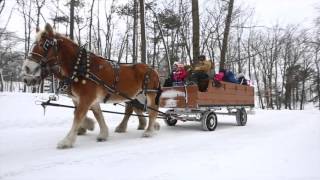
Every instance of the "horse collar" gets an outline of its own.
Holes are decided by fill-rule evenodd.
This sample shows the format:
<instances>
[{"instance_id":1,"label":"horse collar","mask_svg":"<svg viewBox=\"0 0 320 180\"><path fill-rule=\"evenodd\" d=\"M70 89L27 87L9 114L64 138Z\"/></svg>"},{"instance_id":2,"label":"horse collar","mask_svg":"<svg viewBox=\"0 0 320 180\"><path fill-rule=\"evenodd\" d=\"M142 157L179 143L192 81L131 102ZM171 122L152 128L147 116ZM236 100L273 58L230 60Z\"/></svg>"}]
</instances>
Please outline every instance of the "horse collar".
<instances>
[{"instance_id":1,"label":"horse collar","mask_svg":"<svg viewBox=\"0 0 320 180\"><path fill-rule=\"evenodd\" d=\"M89 77L90 67L90 57L91 53L86 50L85 48L81 48L79 51L79 53L76 62L74 66L73 72L71 78L74 82L78 82L79 81L79 77L84 77L88 78ZM86 82L86 80L84 78L82 81L82 84L85 84Z\"/></svg>"},{"instance_id":2,"label":"horse collar","mask_svg":"<svg viewBox=\"0 0 320 180\"><path fill-rule=\"evenodd\" d=\"M81 84L86 84L86 78L89 78L90 68L90 52L89 52L84 48L80 48L79 51L73 70L72 75L68 77L64 77L61 82L60 80L59 86L57 92L59 92L69 94L71 93L71 89L70 88L72 83L75 82L79 82L79 78L82 78Z\"/></svg>"}]
</instances>

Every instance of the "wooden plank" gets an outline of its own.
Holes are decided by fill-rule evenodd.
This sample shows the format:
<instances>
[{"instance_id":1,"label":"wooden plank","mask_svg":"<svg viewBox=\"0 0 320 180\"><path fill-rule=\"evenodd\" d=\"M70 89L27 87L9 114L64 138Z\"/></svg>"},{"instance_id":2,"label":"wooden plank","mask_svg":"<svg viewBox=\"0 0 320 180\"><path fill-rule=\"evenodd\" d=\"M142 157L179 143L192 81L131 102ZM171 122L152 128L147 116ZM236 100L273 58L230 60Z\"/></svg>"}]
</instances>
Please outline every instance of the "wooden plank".
<instances>
[{"instance_id":1,"label":"wooden plank","mask_svg":"<svg viewBox=\"0 0 320 180\"><path fill-rule=\"evenodd\" d=\"M219 97L218 96L207 98L199 98L197 101L198 104L200 105L205 103L206 105L209 101L210 104L214 104L218 102L225 102L229 104L254 104L254 99L249 97L250 96L243 96L239 97L235 96L231 97L226 95Z\"/></svg>"},{"instance_id":2,"label":"wooden plank","mask_svg":"<svg viewBox=\"0 0 320 180\"><path fill-rule=\"evenodd\" d=\"M195 108L199 106L224 105L254 105L254 88L249 86L242 85L231 83L225 82L221 82L221 86L219 87L212 86L212 82L210 80L207 92L198 92L198 86L194 85L186 87L186 90L184 86L176 87L166 87L162 89L165 94L170 95L170 97L161 97L160 102L161 107L169 106L172 108L184 108L186 107Z\"/></svg>"}]
</instances>

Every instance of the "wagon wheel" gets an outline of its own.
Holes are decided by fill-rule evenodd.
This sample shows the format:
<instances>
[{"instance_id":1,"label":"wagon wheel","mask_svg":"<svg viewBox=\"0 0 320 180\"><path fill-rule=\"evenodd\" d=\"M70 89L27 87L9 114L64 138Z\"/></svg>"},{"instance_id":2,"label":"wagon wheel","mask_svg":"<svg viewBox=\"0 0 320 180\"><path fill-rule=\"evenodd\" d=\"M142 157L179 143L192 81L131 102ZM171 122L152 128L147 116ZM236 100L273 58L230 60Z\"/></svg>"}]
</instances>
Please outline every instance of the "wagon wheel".
<instances>
[{"instance_id":1,"label":"wagon wheel","mask_svg":"<svg viewBox=\"0 0 320 180\"><path fill-rule=\"evenodd\" d=\"M203 130L208 131L214 131L217 126L217 117L215 113L211 111L206 111L208 112L205 112L201 118L202 126Z\"/></svg>"},{"instance_id":2,"label":"wagon wheel","mask_svg":"<svg viewBox=\"0 0 320 180\"><path fill-rule=\"evenodd\" d=\"M236 116L237 125L240 126L245 126L247 122L247 114L245 108L239 108L241 109L237 109Z\"/></svg>"},{"instance_id":3,"label":"wagon wheel","mask_svg":"<svg viewBox=\"0 0 320 180\"><path fill-rule=\"evenodd\" d=\"M166 110L166 115L168 115L164 120L167 125L170 126L175 126L177 122L177 120L173 118L172 118L170 114L172 114L170 113L174 111L172 110L168 110L167 112Z\"/></svg>"}]
</instances>

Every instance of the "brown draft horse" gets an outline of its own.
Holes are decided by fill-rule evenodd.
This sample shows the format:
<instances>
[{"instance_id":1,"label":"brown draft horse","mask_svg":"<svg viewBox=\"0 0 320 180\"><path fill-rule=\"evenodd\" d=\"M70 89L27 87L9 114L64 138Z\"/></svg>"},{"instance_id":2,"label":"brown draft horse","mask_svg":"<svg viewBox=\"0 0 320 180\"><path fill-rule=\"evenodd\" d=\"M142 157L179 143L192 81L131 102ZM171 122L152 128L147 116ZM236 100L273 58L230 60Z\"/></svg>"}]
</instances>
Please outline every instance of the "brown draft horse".
<instances>
[{"instance_id":1,"label":"brown draft horse","mask_svg":"<svg viewBox=\"0 0 320 180\"><path fill-rule=\"evenodd\" d=\"M37 33L36 40L32 48L28 58L24 61L22 72L24 82L28 85L35 85L50 74L53 74L62 81L68 81L69 86L70 95L76 107L72 126L65 138L58 143L57 148L61 149L72 147L75 142L77 134L85 133L86 129L93 130L93 122L86 115L88 110L92 110L100 128L100 132L96 141L105 141L108 136L108 128L103 117L99 103L107 99L107 103L123 102L127 102L133 99L142 94L146 97L147 106L155 110L148 109L149 119L148 128L143 132L143 137L149 137L153 135L154 131L160 128L159 124L156 121L158 106L160 86L159 77L156 71L143 64L120 64L116 71L111 62L101 57L89 52L85 52L75 43L71 40L59 34L54 32L50 24L46 24L45 30ZM116 132L126 132L127 124L130 115L125 115L122 121L116 128ZM137 114L141 115L143 111L127 103L125 113L130 113L134 110ZM138 129L145 129L146 121L143 117L139 117L139 124ZM111 92L104 87L103 83L115 89L115 92ZM82 72L90 72L92 76L87 75ZM145 80L148 73L148 81ZM94 75L95 79L91 80Z\"/></svg>"}]
</instances>

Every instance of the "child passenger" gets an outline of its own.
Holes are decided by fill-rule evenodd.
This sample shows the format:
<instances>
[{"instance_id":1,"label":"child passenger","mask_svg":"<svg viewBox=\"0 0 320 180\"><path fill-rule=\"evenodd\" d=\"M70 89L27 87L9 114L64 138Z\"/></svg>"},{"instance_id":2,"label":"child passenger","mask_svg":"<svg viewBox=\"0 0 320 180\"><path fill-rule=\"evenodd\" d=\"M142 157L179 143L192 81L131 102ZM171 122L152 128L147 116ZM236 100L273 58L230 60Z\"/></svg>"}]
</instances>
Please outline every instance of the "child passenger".
<instances>
[{"instance_id":1,"label":"child passenger","mask_svg":"<svg viewBox=\"0 0 320 180\"><path fill-rule=\"evenodd\" d=\"M184 82L187 76L187 73L185 69L183 64L175 63L174 62L172 76L173 82L173 86L183 86L184 84Z\"/></svg>"}]
</instances>

